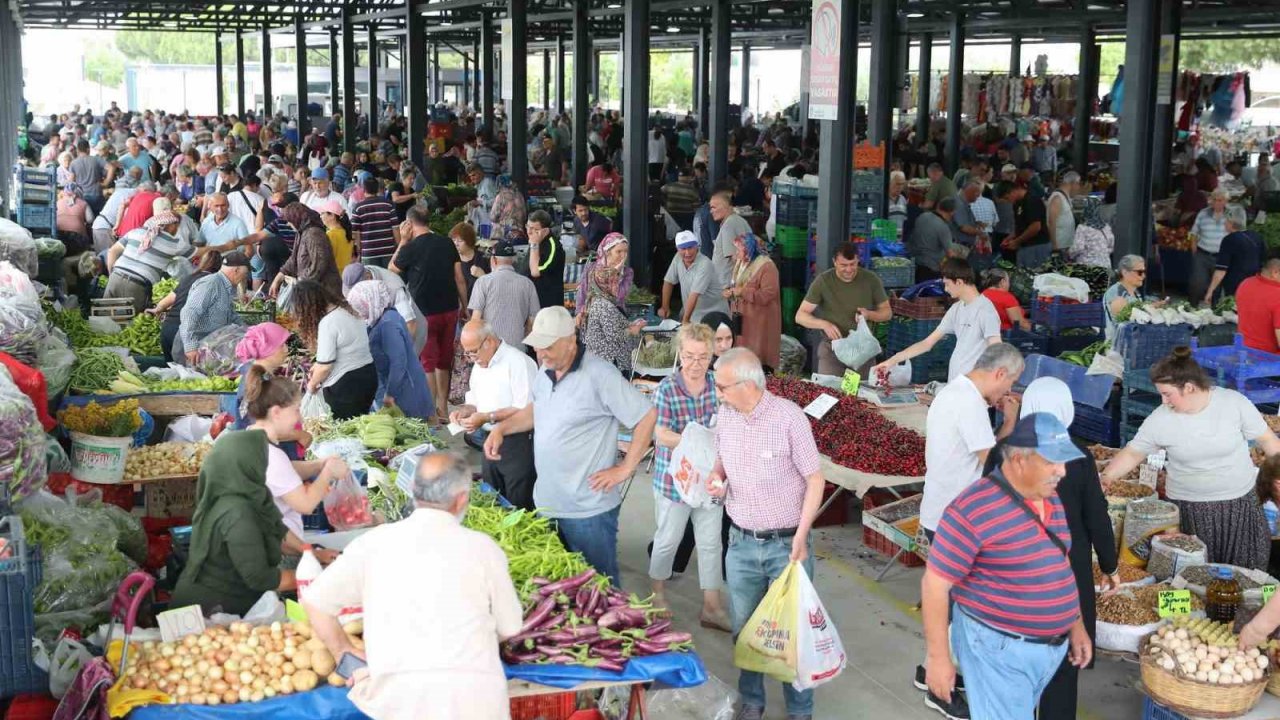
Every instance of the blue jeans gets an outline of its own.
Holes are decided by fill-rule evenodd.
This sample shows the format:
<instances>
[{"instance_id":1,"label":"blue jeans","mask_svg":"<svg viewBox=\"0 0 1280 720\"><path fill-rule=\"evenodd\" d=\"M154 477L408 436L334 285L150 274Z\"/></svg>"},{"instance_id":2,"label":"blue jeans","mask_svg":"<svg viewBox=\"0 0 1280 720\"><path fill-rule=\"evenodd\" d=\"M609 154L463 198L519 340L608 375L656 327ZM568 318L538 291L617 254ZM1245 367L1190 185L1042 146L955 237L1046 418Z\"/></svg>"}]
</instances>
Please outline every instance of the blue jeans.
<instances>
[{"instance_id":1,"label":"blue jeans","mask_svg":"<svg viewBox=\"0 0 1280 720\"><path fill-rule=\"evenodd\" d=\"M589 564L600 574L612 578L615 585L620 585L620 575L617 562L617 542L618 520L620 506L600 514L583 518L556 518L560 536L569 551L581 553Z\"/></svg>"},{"instance_id":2,"label":"blue jeans","mask_svg":"<svg viewBox=\"0 0 1280 720\"><path fill-rule=\"evenodd\" d=\"M1034 268L1043 264L1048 261L1052 253L1052 247L1051 243L1045 242L1045 243L1028 247L1022 247L1017 250L1017 266L1024 268Z\"/></svg>"},{"instance_id":3,"label":"blue jeans","mask_svg":"<svg viewBox=\"0 0 1280 720\"><path fill-rule=\"evenodd\" d=\"M780 576L789 563L792 543L792 538L760 540L745 534L736 527L730 527L729 546L726 558L727 583L730 599L735 642L739 633L763 598L772 582ZM758 672L741 670L738 687L744 706L764 707L766 703L764 675ZM787 713L795 715L813 715L813 690L798 691L789 683L782 683ZM814 561L811 553L802 565L806 572L813 578Z\"/></svg>"},{"instance_id":4,"label":"blue jeans","mask_svg":"<svg viewBox=\"0 0 1280 720\"><path fill-rule=\"evenodd\" d=\"M1057 646L1031 643L1000 634L957 607L952 617L951 644L964 677L971 717L987 720L1023 720L1034 717L1041 694L1059 668L1068 648L1068 642Z\"/></svg>"}]
</instances>

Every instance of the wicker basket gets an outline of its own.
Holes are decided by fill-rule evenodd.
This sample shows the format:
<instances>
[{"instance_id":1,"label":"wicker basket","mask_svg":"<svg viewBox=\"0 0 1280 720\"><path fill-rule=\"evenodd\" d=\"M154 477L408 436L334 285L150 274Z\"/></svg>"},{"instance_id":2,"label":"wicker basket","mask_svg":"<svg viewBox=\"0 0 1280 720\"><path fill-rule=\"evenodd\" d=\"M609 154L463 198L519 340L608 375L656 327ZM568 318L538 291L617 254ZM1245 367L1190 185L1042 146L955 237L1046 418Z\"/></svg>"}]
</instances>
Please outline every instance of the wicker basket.
<instances>
[{"instance_id":1,"label":"wicker basket","mask_svg":"<svg viewBox=\"0 0 1280 720\"><path fill-rule=\"evenodd\" d=\"M1268 673L1267 677L1246 684L1225 686L1179 677L1157 665L1147 651L1150 640L1149 636L1143 640L1139 649L1142 681L1150 697L1158 703L1184 715L1207 718L1234 718L1246 714L1257 705L1275 673Z\"/></svg>"},{"instance_id":2,"label":"wicker basket","mask_svg":"<svg viewBox=\"0 0 1280 720\"><path fill-rule=\"evenodd\" d=\"M1266 686L1266 691L1271 694L1276 696L1280 696L1280 673L1272 672ZM1271 657L1273 663L1276 659L1274 653Z\"/></svg>"}]
</instances>

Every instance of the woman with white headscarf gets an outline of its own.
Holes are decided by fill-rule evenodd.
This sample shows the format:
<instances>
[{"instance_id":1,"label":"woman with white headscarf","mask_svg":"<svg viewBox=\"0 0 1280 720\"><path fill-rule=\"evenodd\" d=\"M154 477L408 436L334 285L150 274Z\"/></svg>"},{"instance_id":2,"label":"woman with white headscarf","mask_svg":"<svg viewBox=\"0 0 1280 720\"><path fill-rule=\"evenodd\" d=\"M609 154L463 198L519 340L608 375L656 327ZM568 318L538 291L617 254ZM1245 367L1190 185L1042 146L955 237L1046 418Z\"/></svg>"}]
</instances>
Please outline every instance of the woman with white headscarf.
<instances>
[{"instance_id":1,"label":"woman with white headscarf","mask_svg":"<svg viewBox=\"0 0 1280 720\"><path fill-rule=\"evenodd\" d=\"M395 294L380 280L366 280L355 284L347 294L346 299L352 310L368 327L369 348L379 380L374 398L374 407L395 404L408 416L426 420L432 416L434 406L425 373L412 351L413 342L404 320L395 308Z\"/></svg>"},{"instance_id":2,"label":"woman with white headscarf","mask_svg":"<svg viewBox=\"0 0 1280 720\"><path fill-rule=\"evenodd\" d=\"M1069 559L1079 592L1081 614L1091 639L1095 636L1096 606L1091 554L1096 552L1099 566L1107 576L1102 583L1105 591L1118 587L1118 555L1113 531L1107 511L1107 503L1092 455L1086 450L1083 458L1066 463L1066 475L1059 481L1057 492L1065 511L1071 534ZM1023 395L1020 416L1024 418L1033 413L1049 413L1069 428L1074 418L1075 409L1069 387L1061 379L1043 376L1030 383ZM1067 720L1076 718L1078 669L1065 657L1063 662L1041 696L1038 717L1042 720ZM989 455L986 468L987 473L1000 464L1002 454L999 444Z\"/></svg>"}]
</instances>

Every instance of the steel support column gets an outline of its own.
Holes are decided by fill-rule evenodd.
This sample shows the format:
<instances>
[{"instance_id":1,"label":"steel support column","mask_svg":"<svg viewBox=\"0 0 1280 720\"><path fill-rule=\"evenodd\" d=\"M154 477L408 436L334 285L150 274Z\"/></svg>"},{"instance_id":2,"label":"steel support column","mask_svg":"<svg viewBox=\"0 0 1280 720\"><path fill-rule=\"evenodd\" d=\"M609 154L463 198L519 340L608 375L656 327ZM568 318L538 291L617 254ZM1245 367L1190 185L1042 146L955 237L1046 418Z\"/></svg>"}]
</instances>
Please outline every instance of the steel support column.
<instances>
[{"instance_id":1,"label":"steel support column","mask_svg":"<svg viewBox=\"0 0 1280 720\"><path fill-rule=\"evenodd\" d=\"M566 63L566 43L564 35L560 33L556 39L556 107L557 113L562 114L566 112L566 84L567 80Z\"/></svg>"},{"instance_id":2,"label":"steel support column","mask_svg":"<svg viewBox=\"0 0 1280 720\"><path fill-rule=\"evenodd\" d=\"M512 35L510 46L511 54L511 96L507 114L508 152L508 162L513 183L523 192L527 192L528 158L528 128L527 119L528 97L528 45L527 0L508 0L507 9Z\"/></svg>"},{"instance_id":3,"label":"steel support column","mask_svg":"<svg viewBox=\"0 0 1280 720\"><path fill-rule=\"evenodd\" d=\"M343 7L341 28L342 36L342 95L343 133L342 150L354 153L357 139L356 132L357 119L356 114L356 74L355 70L356 52L354 34L353 9L349 4Z\"/></svg>"},{"instance_id":4,"label":"steel support column","mask_svg":"<svg viewBox=\"0 0 1280 720\"><path fill-rule=\"evenodd\" d=\"M917 146L928 141L931 122L930 96L931 92L932 72L931 64L933 43L933 33L923 33L921 37L918 63L919 89L919 96L917 100L916 129L914 144Z\"/></svg>"},{"instance_id":5,"label":"steel support column","mask_svg":"<svg viewBox=\"0 0 1280 720\"><path fill-rule=\"evenodd\" d=\"M635 283L641 287L648 286L650 277L652 240L651 235L652 217L648 204L650 183L648 177L647 151L649 135L647 131L650 65L650 0L627 0L624 17L625 45L626 90L623 96L624 139L623 184L624 198L623 233L630 241L630 262L636 274Z\"/></svg>"},{"instance_id":6,"label":"steel support column","mask_svg":"<svg viewBox=\"0 0 1280 720\"><path fill-rule=\"evenodd\" d=\"M338 45L337 28L329 28L329 35L330 104L329 115L340 112L339 106L340 92L340 58Z\"/></svg>"},{"instance_id":7,"label":"steel support column","mask_svg":"<svg viewBox=\"0 0 1280 720\"><path fill-rule=\"evenodd\" d=\"M408 58L406 63L402 58L402 63L406 68L406 82L402 89L406 94L407 106L408 143L411 158L417 167L422 168L425 141L427 137L428 107L427 88L427 59L425 38L426 22L425 17L416 12L410 12L407 17L404 56Z\"/></svg>"},{"instance_id":8,"label":"steel support column","mask_svg":"<svg viewBox=\"0 0 1280 720\"><path fill-rule=\"evenodd\" d=\"M461 95L459 99L459 105L464 106L471 102L472 95L471 90L473 80L471 76L471 60L464 54L462 57L462 66L463 70Z\"/></svg>"},{"instance_id":9,"label":"steel support column","mask_svg":"<svg viewBox=\"0 0 1280 720\"><path fill-rule=\"evenodd\" d=\"M471 88L471 101L474 109L479 110L481 103L481 96L482 92L481 87L482 82L481 67L481 44L478 39L473 44L473 74Z\"/></svg>"},{"instance_id":10,"label":"steel support column","mask_svg":"<svg viewBox=\"0 0 1280 720\"><path fill-rule=\"evenodd\" d=\"M692 110L697 113L698 131L697 136L706 136L708 119L708 88L709 36L708 27L704 24L700 24L698 34L699 38L695 58L695 72L694 97L692 105Z\"/></svg>"},{"instance_id":11,"label":"steel support column","mask_svg":"<svg viewBox=\"0 0 1280 720\"><path fill-rule=\"evenodd\" d=\"M886 149L885 162L886 172L891 161L893 122L893 113L899 75L897 45L897 0L872 0L871 25L870 80L868 114L868 139L872 144L884 143ZM880 207L876 210L882 218L887 210L887 171L883 176Z\"/></svg>"},{"instance_id":12,"label":"steel support column","mask_svg":"<svg viewBox=\"0 0 1280 720\"><path fill-rule=\"evenodd\" d=\"M593 49L591 53L590 88L591 96L599 103L601 99L600 76L600 51Z\"/></svg>"},{"instance_id":13,"label":"steel support column","mask_svg":"<svg viewBox=\"0 0 1280 720\"><path fill-rule=\"evenodd\" d=\"M432 89L432 99L434 103L440 103L444 102L443 93L443 86L439 55L439 43L433 43L431 47L432 49L431 65Z\"/></svg>"},{"instance_id":14,"label":"steel support column","mask_svg":"<svg viewBox=\"0 0 1280 720\"><path fill-rule=\"evenodd\" d=\"M542 52L542 74L543 78L542 87L542 105L544 112L550 113L551 105L551 77L552 71L551 58L551 54L549 50L544 49Z\"/></svg>"},{"instance_id":15,"label":"steel support column","mask_svg":"<svg viewBox=\"0 0 1280 720\"><path fill-rule=\"evenodd\" d=\"M740 80L741 88L741 106L744 116L750 103L750 62L751 50L750 43L744 42L741 53L741 76Z\"/></svg>"},{"instance_id":16,"label":"steel support column","mask_svg":"<svg viewBox=\"0 0 1280 720\"><path fill-rule=\"evenodd\" d=\"M269 26L264 24L261 33L261 66L263 93L263 100L262 117L265 121L271 117L274 109L272 79L272 60L271 37L269 30Z\"/></svg>"},{"instance_id":17,"label":"steel support column","mask_svg":"<svg viewBox=\"0 0 1280 720\"><path fill-rule=\"evenodd\" d=\"M492 10L483 7L481 15L480 49L482 59L480 64L481 76L480 84L481 88L481 99L483 126L492 133L494 126L494 99L495 77L494 71L495 37L493 22Z\"/></svg>"},{"instance_id":18,"label":"steel support column","mask_svg":"<svg viewBox=\"0 0 1280 720\"><path fill-rule=\"evenodd\" d=\"M1152 137L1152 181L1153 197L1161 198L1167 197L1171 188L1170 163L1172 151L1175 118L1174 113L1173 94L1171 91L1169 101L1161 103L1164 98L1157 97L1154 126ZM1160 5L1160 35L1173 35L1172 77L1167 79L1170 88L1176 88L1179 74L1181 31L1181 3L1170 0L1161 0Z\"/></svg>"},{"instance_id":19,"label":"steel support column","mask_svg":"<svg viewBox=\"0 0 1280 720\"><path fill-rule=\"evenodd\" d=\"M710 121L707 126L710 166L708 170L712 185L726 181L728 174L727 165L729 95L729 82L731 58L731 25L730 20L731 0L712 0L712 50L710 79L711 83Z\"/></svg>"},{"instance_id":20,"label":"steel support column","mask_svg":"<svg viewBox=\"0 0 1280 720\"><path fill-rule=\"evenodd\" d=\"M1021 61L1021 53L1022 35L1019 33L1013 33L1010 38L1010 52L1009 75L1014 76L1019 76L1022 74Z\"/></svg>"},{"instance_id":21,"label":"steel support column","mask_svg":"<svg viewBox=\"0 0 1280 720\"><path fill-rule=\"evenodd\" d=\"M310 118L307 110L308 100L307 65L306 50L307 46L305 25L302 14L295 17L295 91L297 106L297 125L299 142L309 134L310 128Z\"/></svg>"},{"instance_id":22,"label":"steel support column","mask_svg":"<svg viewBox=\"0 0 1280 720\"><path fill-rule=\"evenodd\" d=\"M220 32L215 32L215 74L216 96L216 114L220 116L224 114L225 100L223 50Z\"/></svg>"},{"instance_id":23,"label":"steel support column","mask_svg":"<svg viewBox=\"0 0 1280 720\"><path fill-rule=\"evenodd\" d=\"M850 234L850 193L854 132L860 0L835 0L840 10L838 34L839 62L837 104L837 119L832 121L821 120L819 184L817 214L816 264L819 271L830 267L832 252L838 243L848 239Z\"/></svg>"},{"instance_id":24,"label":"steel support column","mask_svg":"<svg viewBox=\"0 0 1280 720\"><path fill-rule=\"evenodd\" d=\"M377 136L380 113L378 90L379 80L378 76L379 66L377 32L377 25L373 22L369 22L367 29L368 61L368 98L364 108L368 123L367 137L370 143L370 148L374 148L374 142Z\"/></svg>"},{"instance_id":25,"label":"steel support column","mask_svg":"<svg viewBox=\"0 0 1280 720\"><path fill-rule=\"evenodd\" d=\"M571 139L573 146L571 155L573 179L573 186L577 188L584 184L591 156L588 146L588 120L590 109L588 82L589 76L588 69L592 64L592 53L589 34L589 20L588 16L589 0L574 0L573 41L574 70L573 81L573 117Z\"/></svg>"},{"instance_id":26,"label":"steel support column","mask_svg":"<svg viewBox=\"0 0 1280 720\"><path fill-rule=\"evenodd\" d=\"M236 30L235 35L236 73L237 91L237 114L239 119L243 120L245 115L246 107L245 80L245 64L243 34L240 30Z\"/></svg>"},{"instance_id":27,"label":"steel support column","mask_svg":"<svg viewBox=\"0 0 1280 720\"><path fill-rule=\"evenodd\" d=\"M1073 143L1072 162L1076 170L1083 176L1088 172L1088 155L1090 135L1090 124L1099 81L1100 49L1096 42L1096 34L1092 26L1087 25L1082 30L1081 39L1079 81L1077 85L1076 112L1073 131Z\"/></svg>"},{"instance_id":28,"label":"steel support column","mask_svg":"<svg viewBox=\"0 0 1280 720\"><path fill-rule=\"evenodd\" d=\"M944 156L948 176L953 175L959 168L961 122L963 95L963 81L958 81L964 77L964 14L956 10L952 17L950 36L950 52L947 112L947 130Z\"/></svg>"},{"instance_id":29,"label":"steel support column","mask_svg":"<svg viewBox=\"0 0 1280 720\"><path fill-rule=\"evenodd\" d=\"M1125 80L1120 143L1117 203L1118 207L1113 223L1116 240L1113 257L1118 258L1126 254L1146 255L1152 230L1151 213L1152 146L1151 139L1155 133L1155 114L1156 66L1160 25L1151 19L1158 17L1159 0L1128 0L1127 7Z\"/></svg>"}]
</instances>

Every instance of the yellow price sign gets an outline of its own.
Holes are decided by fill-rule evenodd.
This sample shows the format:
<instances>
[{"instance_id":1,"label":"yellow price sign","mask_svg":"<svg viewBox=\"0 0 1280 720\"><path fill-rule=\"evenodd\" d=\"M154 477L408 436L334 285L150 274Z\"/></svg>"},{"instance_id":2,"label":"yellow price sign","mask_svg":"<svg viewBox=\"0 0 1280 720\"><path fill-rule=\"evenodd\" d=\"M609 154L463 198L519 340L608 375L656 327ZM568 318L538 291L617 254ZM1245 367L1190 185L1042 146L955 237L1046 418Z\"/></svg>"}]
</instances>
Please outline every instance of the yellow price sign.
<instances>
[{"instance_id":1,"label":"yellow price sign","mask_svg":"<svg viewBox=\"0 0 1280 720\"><path fill-rule=\"evenodd\" d=\"M1275 593L1277 588L1276 584L1266 584L1261 587L1261 596L1264 604L1268 602Z\"/></svg>"},{"instance_id":2,"label":"yellow price sign","mask_svg":"<svg viewBox=\"0 0 1280 720\"><path fill-rule=\"evenodd\" d=\"M842 378L841 387L842 391L848 395L856 395L859 389L861 381L860 374L852 370L846 370Z\"/></svg>"},{"instance_id":3,"label":"yellow price sign","mask_svg":"<svg viewBox=\"0 0 1280 720\"><path fill-rule=\"evenodd\" d=\"M1158 599L1157 612L1160 617L1168 617L1176 615L1189 615L1192 610L1190 589L1177 589L1175 590L1166 590L1158 592Z\"/></svg>"}]
</instances>

